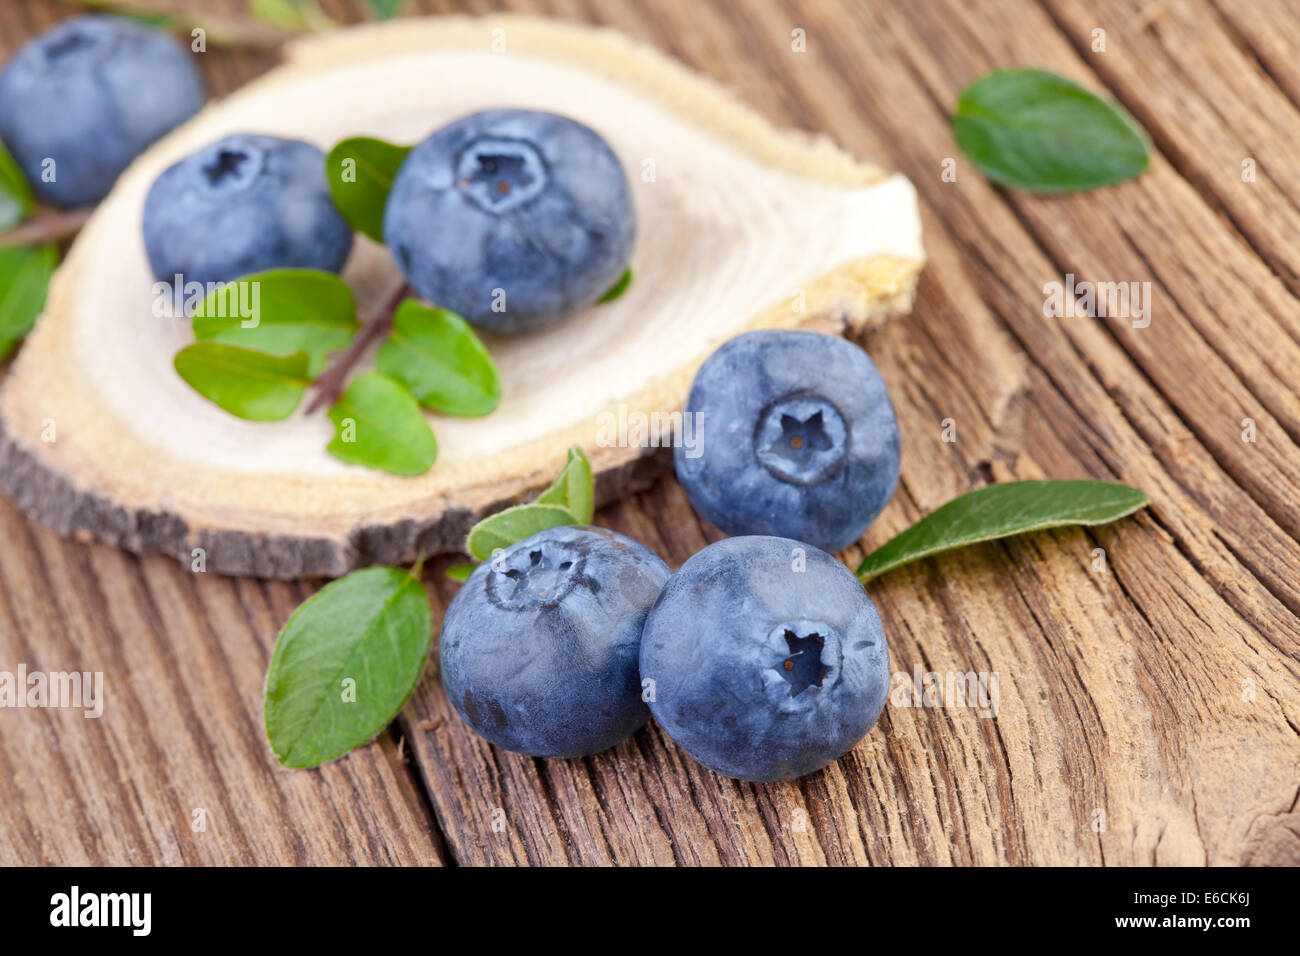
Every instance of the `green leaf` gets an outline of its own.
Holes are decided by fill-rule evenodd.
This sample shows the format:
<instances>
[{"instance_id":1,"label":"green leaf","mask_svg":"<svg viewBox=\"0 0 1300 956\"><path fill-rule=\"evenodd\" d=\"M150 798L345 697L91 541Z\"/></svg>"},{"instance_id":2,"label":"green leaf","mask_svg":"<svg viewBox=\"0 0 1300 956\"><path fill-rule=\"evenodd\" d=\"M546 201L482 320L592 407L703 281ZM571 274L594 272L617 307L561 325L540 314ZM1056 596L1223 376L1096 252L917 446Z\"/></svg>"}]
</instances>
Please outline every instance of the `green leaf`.
<instances>
[{"instance_id":1,"label":"green leaf","mask_svg":"<svg viewBox=\"0 0 1300 956\"><path fill-rule=\"evenodd\" d=\"M1106 523L1130 514L1148 504L1148 497L1137 489L1122 484L1085 480L1017 481L978 489L953 499L867 556L856 572L863 583L902 564L955 548L1032 531L1068 525L1093 525Z\"/></svg>"},{"instance_id":2,"label":"green leaf","mask_svg":"<svg viewBox=\"0 0 1300 956\"><path fill-rule=\"evenodd\" d=\"M17 225L31 213L34 204L31 188L22 171L5 146L0 141L0 231L9 229Z\"/></svg>"},{"instance_id":3,"label":"green leaf","mask_svg":"<svg viewBox=\"0 0 1300 956\"><path fill-rule=\"evenodd\" d=\"M446 571L447 576L453 580L460 582L466 581L477 567L478 565L471 563L460 563L449 566Z\"/></svg>"},{"instance_id":4,"label":"green leaf","mask_svg":"<svg viewBox=\"0 0 1300 956\"><path fill-rule=\"evenodd\" d=\"M329 29L335 25L331 19L319 6L316 0L252 0L251 13L255 18L286 30L295 31L319 31Z\"/></svg>"},{"instance_id":5,"label":"green leaf","mask_svg":"<svg viewBox=\"0 0 1300 956\"><path fill-rule=\"evenodd\" d=\"M368 0L369 5L375 13L378 18L386 20L397 16L404 4L405 0Z\"/></svg>"},{"instance_id":6,"label":"green leaf","mask_svg":"<svg viewBox=\"0 0 1300 956\"><path fill-rule=\"evenodd\" d=\"M355 302L349 286L333 273L309 269L277 269L248 275L234 282L219 285L198 306L191 321L196 339L230 344L276 356L287 356L302 350L309 356L308 377L315 379L324 369L329 353L347 348L358 327Z\"/></svg>"},{"instance_id":7,"label":"green leaf","mask_svg":"<svg viewBox=\"0 0 1300 956\"><path fill-rule=\"evenodd\" d=\"M290 30L297 30L303 27L301 16L297 10L295 0L252 0L250 11L255 18L278 27Z\"/></svg>"},{"instance_id":8,"label":"green leaf","mask_svg":"<svg viewBox=\"0 0 1300 956\"><path fill-rule=\"evenodd\" d=\"M57 250L53 243L41 246L0 248L0 362L5 359L33 326L44 307L50 279L57 262Z\"/></svg>"},{"instance_id":9,"label":"green leaf","mask_svg":"<svg viewBox=\"0 0 1300 956\"><path fill-rule=\"evenodd\" d=\"M459 416L481 416L494 411L501 399L501 383L498 371L488 351L463 317L444 309L427 307L409 298L400 304L394 315L392 332L376 357L376 370L406 384L422 405L436 411Z\"/></svg>"},{"instance_id":10,"label":"green leaf","mask_svg":"<svg viewBox=\"0 0 1300 956\"><path fill-rule=\"evenodd\" d=\"M467 550L471 556L481 561L488 560L495 550L507 547L525 539L542 530L553 527L583 523L568 509L557 505L533 503L515 506L492 515L476 524L470 531L467 541Z\"/></svg>"},{"instance_id":11,"label":"green leaf","mask_svg":"<svg viewBox=\"0 0 1300 956\"><path fill-rule=\"evenodd\" d=\"M511 507L483 519L472 528L467 538L466 549L471 556L481 561L489 558L496 549L505 548L547 528L564 525L587 524L592 521L594 496L593 479L589 461L581 448L575 445L570 447L566 464L555 481L532 503Z\"/></svg>"},{"instance_id":12,"label":"green leaf","mask_svg":"<svg viewBox=\"0 0 1300 956\"><path fill-rule=\"evenodd\" d=\"M565 508L577 517L577 523L588 524L592 521L594 512L594 483L589 460L581 448L575 445L570 447L566 464L557 478L538 498L535 503L557 505Z\"/></svg>"},{"instance_id":13,"label":"green leaf","mask_svg":"<svg viewBox=\"0 0 1300 956\"><path fill-rule=\"evenodd\" d=\"M127 19L132 21L162 28L166 28L180 26L182 22L177 18L165 13L146 10L136 10L129 5L124 5L114 0L76 0L79 6L106 12L113 16Z\"/></svg>"},{"instance_id":14,"label":"green leaf","mask_svg":"<svg viewBox=\"0 0 1300 956\"><path fill-rule=\"evenodd\" d=\"M598 303L605 303L613 301L622 296L630 286L633 278L632 268L629 266L620 278L598 301Z\"/></svg>"},{"instance_id":15,"label":"green leaf","mask_svg":"<svg viewBox=\"0 0 1300 956\"><path fill-rule=\"evenodd\" d=\"M336 437L327 447L328 452L345 463L361 465L399 475L412 476L424 474L434 463L437 453L436 440L415 399L404 385L380 373L367 373L354 378L328 416L336 426Z\"/></svg>"},{"instance_id":16,"label":"green leaf","mask_svg":"<svg viewBox=\"0 0 1300 956\"><path fill-rule=\"evenodd\" d=\"M326 158L326 176L335 205L352 227L382 244L384 211L393 180L411 148L368 137L344 139L333 147Z\"/></svg>"},{"instance_id":17,"label":"green leaf","mask_svg":"<svg viewBox=\"0 0 1300 956\"><path fill-rule=\"evenodd\" d=\"M200 394L236 417L253 421L278 421L288 417L297 407L306 389L311 383L307 376L308 357L303 351L287 357L275 357L251 350L216 342L200 342L184 348L175 356L174 365L181 377Z\"/></svg>"},{"instance_id":18,"label":"green leaf","mask_svg":"<svg viewBox=\"0 0 1300 956\"><path fill-rule=\"evenodd\" d=\"M952 131L961 150L993 182L1040 192L1055 193L1089 189L1116 183L1138 176L1148 165L1148 140L1139 126L1122 108L1047 70L999 70L971 83L960 96L952 122Z\"/></svg>"},{"instance_id":19,"label":"green leaf","mask_svg":"<svg viewBox=\"0 0 1300 956\"><path fill-rule=\"evenodd\" d=\"M313 767L336 758L370 741L396 717L416 686L424 670L433 636L430 606L422 583L408 572L395 568L379 567L357 571L331 583L301 605L286 624L275 647L266 677L264 715L267 738L280 764L294 768Z\"/></svg>"}]
</instances>

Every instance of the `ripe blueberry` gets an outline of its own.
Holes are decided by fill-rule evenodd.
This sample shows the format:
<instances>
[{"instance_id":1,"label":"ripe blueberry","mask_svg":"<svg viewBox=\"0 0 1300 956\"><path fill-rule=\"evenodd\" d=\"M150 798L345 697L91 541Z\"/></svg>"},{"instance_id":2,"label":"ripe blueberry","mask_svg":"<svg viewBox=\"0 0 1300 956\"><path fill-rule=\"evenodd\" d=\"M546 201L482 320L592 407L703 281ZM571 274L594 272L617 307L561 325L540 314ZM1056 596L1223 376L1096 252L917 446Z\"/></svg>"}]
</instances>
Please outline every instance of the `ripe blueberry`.
<instances>
[{"instance_id":1,"label":"ripe blueberry","mask_svg":"<svg viewBox=\"0 0 1300 956\"><path fill-rule=\"evenodd\" d=\"M612 747L638 729L648 717L638 678L639 645L646 614L668 577L669 569L651 550L616 532L594 527L561 527L545 530L510 547L478 567L462 587L447 610L441 637L441 674L449 699L462 718L483 737L502 748L541 757L574 757L588 755Z\"/></svg>"},{"instance_id":2,"label":"ripe blueberry","mask_svg":"<svg viewBox=\"0 0 1300 956\"><path fill-rule=\"evenodd\" d=\"M655 688L649 709L664 731L695 760L724 775L751 781L788 780L816 771L851 749L873 726L884 704L890 680L885 634L873 603L852 573L826 552L790 539L759 536L726 538L696 553L674 573L646 619L641 648L641 678Z\"/></svg>"},{"instance_id":3,"label":"ripe blueberry","mask_svg":"<svg viewBox=\"0 0 1300 956\"><path fill-rule=\"evenodd\" d=\"M897 423L883 380L865 351L839 337L804 331L765 330L746 333L725 343L700 367L687 398L686 411L697 416L698 443L692 456L684 445L675 449L676 474L695 509L728 534L771 534L799 539L831 552L855 542L892 496L899 472L900 439Z\"/></svg>"},{"instance_id":4,"label":"ripe blueberry","mask_svg":"<svg viewBox=\"0 0 1300 956\"><path fill-rule=\"evenodd\" d=\"M125 167L149 145L198 111L204 99L203 84L189 54L168 35L122 18L91 16L64 21L23 46L0 75L0 139L6 144L40 197L62 206L91 205L104 197Z\"/></svg>"},{"instance_id":5,"label":"ripe blueberry","mask_svg":"<svg viewBox=\"0 0 1300 956\"><path fill-rule=\"evenodd\" d=\"M168 282L179 273L187 283L226 282L250 273L276 268L311 268L338 272L350 251L354 234L333 203L325 177L323 152L313 145L301 141L254 134L232 134L184 158L163 172L152 186L145 203L143 221L145 245L155 278Z\"/></svg>"},{"instance_id":6,"label":"ripe blueberry","mask_svg":"<svg viewBox=\"0 0 1300 956\"><path fill-rule=\"evenodd\" d=\"M616 155L595 131L563 116L531 110L493 109L466 116L440 129L413 150L397 173L386 208L384 230L386 243L413 288L430 301L459 313L476 325L496 332L511 333L541 326L593 303L619 279L630 257L636 230L636 214L628 182Z\"/></svg>"}]
</instances>

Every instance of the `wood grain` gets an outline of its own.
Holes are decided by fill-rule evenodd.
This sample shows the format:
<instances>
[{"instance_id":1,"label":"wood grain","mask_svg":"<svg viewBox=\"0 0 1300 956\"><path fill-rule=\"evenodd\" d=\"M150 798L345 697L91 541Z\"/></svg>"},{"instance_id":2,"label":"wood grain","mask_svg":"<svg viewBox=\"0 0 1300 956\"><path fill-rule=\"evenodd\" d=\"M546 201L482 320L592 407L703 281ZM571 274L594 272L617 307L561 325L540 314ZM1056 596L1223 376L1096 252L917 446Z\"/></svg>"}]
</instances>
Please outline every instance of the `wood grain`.
<instances>
[{"instance_id":1,"label":"wood grain","mask_svg":"<svg viewBox=\"0 0 1300 956\"><path fill-rule=\"evenodd\" d=\"M65 543L0 502L0 667L103 668L110 696L99 722L56 711L0 711L0 861L371 862L733 864L1300 864L1300 442L1296 225L1298 72L1278 38L1296 34L1289 4L1002 2L847 3L767 0L747 4L521 0L510 7L615 25L732 85L776 123L827 131L853 151L905 172L921 191L928 258L913 316L862 339L889 383L905 437L901 489L862 544L870 549L955 494L999 479L1085 476L1129 481L1152 495L1150 511L1110 527L1042 533L930 560L873 581L897 672L991 672L999 675L999 713L890 705L869 738L833 767L797 782L763 787L723 779L694 765L652 725L609 753L577 761L539 761L497 751L471 735L447 704L433 664L391 736L317 772L277 771L260 739L261 672L279 624L309 587L189 574L166 559L139 560L102 546ZM946 118L960 88L990 67L1025 64L1054 68L1122 102L1146 126L1156 150L1143 178L1113 189L1051 199L991 188L954 148ZM695 518L676 482L667 479L600 512L597 520L642 540L675 566L718 533ZM1070 271L1083 280L1151 282L1152 322L1043 316L1043 286ZM62 7L25 1L0 12L0 40L10 49ZM267 65L264 57L211 53L209 77L224 90ZM438 617L455 590L437 565L426 574ZM219 808L208 834L191 834L188 811L201 800ZM1091 30L1106 29L1107 52L1091 52ZM1256 159L1257 181L1241 181L1241 159ZM807 53L791 51L791 30L806 30ZM956 158L956 182L941 178L944 159ZM1242 441L1244 418L1255 422L1255 441ZM957 442L942 441L944 419L955 425Z\"/></svg>"}]
</instances>

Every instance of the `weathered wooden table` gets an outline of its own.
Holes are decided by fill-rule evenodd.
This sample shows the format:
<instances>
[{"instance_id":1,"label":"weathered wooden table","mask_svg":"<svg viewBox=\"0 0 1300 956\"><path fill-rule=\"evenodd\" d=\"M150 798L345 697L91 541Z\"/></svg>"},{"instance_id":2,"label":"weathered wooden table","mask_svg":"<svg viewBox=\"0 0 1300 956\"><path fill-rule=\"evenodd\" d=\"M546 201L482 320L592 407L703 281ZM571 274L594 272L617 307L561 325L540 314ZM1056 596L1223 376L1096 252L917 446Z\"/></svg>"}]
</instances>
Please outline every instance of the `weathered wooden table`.
<instances>
[{"instance_id":1,"label":"weathered wooden table","mask_svg":"<svg viewBox=\"0 0 1300 956\"><path fill-rule=\"evenodd\" d=\"M929 259L914 313L864 340L890 386L905 435L901 488L864 543L873 547L958 493L994 481L1042 476L1115 478L1147 490L1153 508L1111 527L1041 533L928 561L873 582L897 672L997 674L997 717L971 707L912 707L898 694L869 738L833 767L796 783L758 787L721 778L693 764L652 725L606 755L548 762L497 751L472 735L446 703L434 661L391 734L321 770L291 773L276 766L261 733L262 678L279 626L314 586L193 574L165 556L140 559L106 546L64 541L0 501L0 669L103 671L107 704L98 721L63 710L0 710L0 863L940 863L1300 863L1300 62L1300 5L1284 2L1005 0L985 2L514 0L508 7L609 24L646 39L728 84L779 123L827 131L854 152L906 172L922 195ZM981 73L1006 65L1044 65L1110 94L1136 115L1155 141L1151 169L1136 182L1084 195L1046 199L992 188L957 152L946 119L961 87ZM643 540L675 566L711 539L671 477L598 515L598 521ZM1081 281L1150 282L1150 326L1114 319L1044 317L1044 286L1071 273ZM71 9L52 0L7 0L0 8L0 56ZM211 90L223 93L273 64L273 53L213 50L204 59ZM439 613L454 592L440 562L425 571ZM493 11L493 2L407 4L420 12ZM359 16L361 3L323 2L341 20ZM792 50L792 30L804 30L806 52ZM240 3L187 5L239 13Z\"/></svg>"}]
</instances>

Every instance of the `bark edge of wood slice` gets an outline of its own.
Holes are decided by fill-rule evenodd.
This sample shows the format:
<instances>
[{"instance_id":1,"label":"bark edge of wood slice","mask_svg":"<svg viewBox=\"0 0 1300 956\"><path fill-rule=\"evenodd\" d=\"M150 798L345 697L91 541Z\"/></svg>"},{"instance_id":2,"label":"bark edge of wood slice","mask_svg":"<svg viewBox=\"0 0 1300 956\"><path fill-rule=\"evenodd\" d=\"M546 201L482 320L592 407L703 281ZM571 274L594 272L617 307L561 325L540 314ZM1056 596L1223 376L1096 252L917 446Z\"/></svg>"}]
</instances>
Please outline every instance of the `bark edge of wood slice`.
<instances>
[{"instance_id":1,"label":"bark edge of wood slice","mask_svg":"<svg viewBox=\"0 0 1300 956\"><path fill-rule=\"evenodd\" d=\"M720 85L614 30L508 16L410 19L346 29L291 44L283 64L206 110L152 147L129 168L77 239L52 283L46 310L0 386L0 484L22 510L64 535L105 541L138 553L166 552L189 564L199 548L210 572L268 577L338 576L366 563L408 563L418 554L459 551L474 520L539 491L558 473L570 444L581 444L591 457L601 504L648 483L671 459L670 449L612 446L605 438L621 414L678 411L698 365L723 340L758 327L801 327L839 333L872 327L909 310L924 257L915 191L905 179L856 160L824 138L775 128ZM346 136L369 135L414 144L447 120L481 108L509 105L551 109L590 124L611 142L633 183L640 220L632 286L623 297L525 337L486 338L501 369L506 396L494 415L478 420L429 416L440 445L439 461L421 478L403 478L344 465L324 452L334 429L322 412L268 425L239 421L198 396L175 374L171 357L193 338L185 321L155 316L153 285L138 228L145 195L159 172L195 149L231 131L254 131L307 139L325 149ZM344 273L364 310L398 275L386 249L360 236Z\"/></svg>"}]
</instances>

